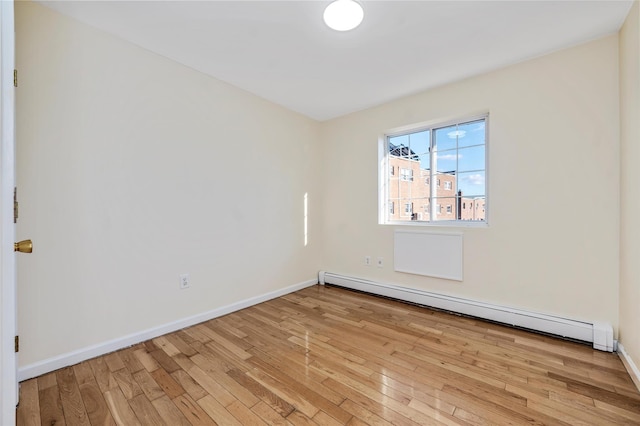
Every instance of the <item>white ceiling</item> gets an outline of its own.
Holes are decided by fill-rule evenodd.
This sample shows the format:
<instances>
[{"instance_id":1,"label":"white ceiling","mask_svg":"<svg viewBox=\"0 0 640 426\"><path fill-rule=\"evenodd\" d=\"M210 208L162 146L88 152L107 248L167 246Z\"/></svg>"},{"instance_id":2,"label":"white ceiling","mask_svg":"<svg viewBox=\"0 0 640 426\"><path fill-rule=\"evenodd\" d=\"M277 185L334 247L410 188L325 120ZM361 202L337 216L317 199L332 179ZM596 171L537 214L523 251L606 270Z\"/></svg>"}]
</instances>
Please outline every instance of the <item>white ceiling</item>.
<instances>
[{"instance_id":1,"label":"white ceiling","mask_svg":"<svg viewBox=\"0 0 640 426\"><path fill-rule=\"evenodd\" d=\"M322 20L322 11L329 1L42 1L46 6L288 108L318 120L329 119L567 47L616 32L622 24L633 1L385 1L361 0L366 13L363 24L355 30L341 33L327 29Z\"/></svg>"}]
</instances>

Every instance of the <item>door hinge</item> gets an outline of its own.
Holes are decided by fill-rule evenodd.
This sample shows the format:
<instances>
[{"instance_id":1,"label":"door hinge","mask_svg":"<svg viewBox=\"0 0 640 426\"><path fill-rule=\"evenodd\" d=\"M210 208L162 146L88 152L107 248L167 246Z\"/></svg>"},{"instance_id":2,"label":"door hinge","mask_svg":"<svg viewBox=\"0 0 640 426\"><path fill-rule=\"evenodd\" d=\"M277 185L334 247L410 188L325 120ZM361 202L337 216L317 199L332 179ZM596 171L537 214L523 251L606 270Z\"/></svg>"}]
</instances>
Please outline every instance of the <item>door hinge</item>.
<instances>
[{"instance_id":1,"label":"door hinge","mask_svg":"<svg viewBox=\"0 0 640 426\"><path fill-rule=\"evenodd\" d=\"M14 71L14 87L18 88L18 72L15 68Z\"/></svg>"},{"instance_id":2,"label":"door hinge","mask_svg":"<svg viewBox=\"0 0 640 426\"><path fill-rule=\"evenodd\" d=\"M19 352L19 336L15 336L15 351L16 353Z\"/></svg>"},{"instance_id":3,"label":"door hinge","mask_svg":"<svg viewBox=\"0 0 640 426\"><path fill-rule=\"evenodd\" d=\"M18 188L14 187L14 224L18 222L17 221L19 213L19 204L17 200L17 189Z\"/></svg>"}]
</instances>

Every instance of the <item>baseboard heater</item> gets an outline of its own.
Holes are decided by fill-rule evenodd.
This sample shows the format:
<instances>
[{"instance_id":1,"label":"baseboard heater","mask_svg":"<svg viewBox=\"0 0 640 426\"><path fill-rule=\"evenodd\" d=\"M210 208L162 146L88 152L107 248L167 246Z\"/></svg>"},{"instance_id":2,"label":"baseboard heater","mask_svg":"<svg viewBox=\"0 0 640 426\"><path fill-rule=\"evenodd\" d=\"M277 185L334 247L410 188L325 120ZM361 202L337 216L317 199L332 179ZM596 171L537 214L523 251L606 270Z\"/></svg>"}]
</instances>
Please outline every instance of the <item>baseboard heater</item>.
<instances>
[{"instance_id":1,"label":"baseboard heater","mask_svg":"<svg viewBox=\"0 0 640 426\"><path fill-rule=\"evenodd\" d=\"M574 340L592 343L594 349L610 352L615 351L612 326L605 322L587 322L558 317L501 306L484 303L390 284L385 284L359 278L322 271L318 274L320 284L329 284L366 292L439 309L492 321Z\"/></svg>"}]
</instances>

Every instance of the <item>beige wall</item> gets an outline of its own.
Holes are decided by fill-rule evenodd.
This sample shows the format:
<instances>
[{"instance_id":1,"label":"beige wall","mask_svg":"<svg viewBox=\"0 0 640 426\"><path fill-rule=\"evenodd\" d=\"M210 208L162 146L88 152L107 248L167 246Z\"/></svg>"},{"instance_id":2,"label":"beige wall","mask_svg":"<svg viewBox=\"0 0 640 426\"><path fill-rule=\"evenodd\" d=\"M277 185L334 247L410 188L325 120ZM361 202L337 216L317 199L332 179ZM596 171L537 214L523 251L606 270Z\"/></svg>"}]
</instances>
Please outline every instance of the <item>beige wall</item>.
<instances>
[{"instance_id":1,"label":"beige wall","mask_svg":"<svg viewBox=\"0 0 640 426\"><path fill-rule=\"evenodd\" d=\"M17 6L17 66L21 73L17 94L18 185L22 205L17 237L34 239L34 254L19 257L19 330L21 337L20 365L25 365L164 324L315 278L320 265L320 187L318 155L319 124L240 90L34 4L19 2ZM309 246L303 247L303 194L309 193ZM192 288L179 291L178 274L190 272Z\"/></svg>"},{"instance_id":2,"label":"beige wall","mask_svg":"<svg viewBox=\"0 0 640 426\"><path fill-rule=\"evenodd\" d=\"M618 316L619 238L619 145L618 44L617 35L606 38L330 121L325 123L322 130L326 164L324 254L323 268L328 271L577 319L607 321L617 329ZM489 228L447 228L464 233L464 282L457 282L393 272L393 231L397 227L377 224L378 139L384 131L426 121L464 117L489 111L490 115L488 150ZM383 257L386 265L383 269L364 265L364 256Z\"/></svg>"},{"instance_id":3,"label":"beige wall","mask_svg":"<svg viewBox=\"0 0 640 426\"><path fill-rule=\"evenodd\" d=\"M620 240L621 263L620 286L620 329L619 338L626 351L632 358L636 366L640 366L640 261L640 242L638 238L640 234L640 198L638 192L640 176L640 108L640 7L637 0L633 6L620 33L621 152L621 235Z\"/></svg>"}]
</instances>

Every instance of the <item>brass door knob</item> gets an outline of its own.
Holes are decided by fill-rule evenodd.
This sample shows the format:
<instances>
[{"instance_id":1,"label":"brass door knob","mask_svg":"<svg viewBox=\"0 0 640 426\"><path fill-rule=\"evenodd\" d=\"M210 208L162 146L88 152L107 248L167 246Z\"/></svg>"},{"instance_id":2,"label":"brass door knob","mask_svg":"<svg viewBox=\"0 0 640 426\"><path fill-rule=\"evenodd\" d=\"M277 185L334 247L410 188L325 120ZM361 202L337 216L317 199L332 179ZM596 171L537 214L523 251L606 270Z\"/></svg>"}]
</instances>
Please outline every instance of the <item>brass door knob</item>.
<instances>
[{"instance_id":1,"label":"brass door knob","mask_svg":"<svg viewBox=\"0 0 640 426\"><path fill-rule=\"evenodd\" d=\"M33 249L33 245L31 240L25 240L18 242L14 243L14 251L24 253L32 253Z\"/></svg>"}]
</instances>

